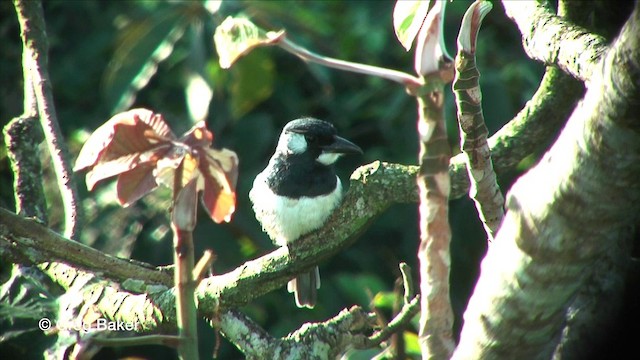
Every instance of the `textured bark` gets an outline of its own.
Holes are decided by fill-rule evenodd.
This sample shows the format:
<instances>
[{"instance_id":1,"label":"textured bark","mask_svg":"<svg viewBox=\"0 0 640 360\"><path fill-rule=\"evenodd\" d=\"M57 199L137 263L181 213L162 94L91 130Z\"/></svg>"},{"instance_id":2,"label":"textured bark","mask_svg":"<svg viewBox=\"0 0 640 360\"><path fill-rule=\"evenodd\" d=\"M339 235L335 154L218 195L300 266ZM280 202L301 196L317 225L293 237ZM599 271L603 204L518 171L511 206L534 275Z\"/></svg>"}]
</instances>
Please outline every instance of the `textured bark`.
<instances>
[{"instance_id":1,"label":"textured bark","mask_svg":"<svg viewBox=\"0 0 640 360\"><path fill-rule=\"evenodd\" d=\"M411 302L405 304L402 310L390 323L387 327L368 335L376 325L376 320L374 315L357 306L342 311L333 318L321 323L309 323L282 338L275 338L271 336L252 320L243 314L235 310L225 312L212 322L213 326L219 328L224 336L243 352L247 359L334 359L339 357L347 350L351 348L370 348L378 345L396 331L404 326L415 316L419 309L419 297L415 297Z\"/></svg>"},{"instance_id":2,"label":"textured bark","mask_svg":"<svg viewBox=\"0 0 640 360\"><path fill-rule=\"evenodd\" d=\"M567 311L567 320L558 345L554 353L554 359L561 360L594 358L605 353L610 354L612 350L603 348L606 341L610 340L612 332L616 327L616 321L624 300L625 287L632 265L630 244L621 241L620 246L612 246L594 263L592 272L578 292ZM558 4L558 15L591 31L609 33L606 29L600 29L596 27L594 14L601 16L604 9L598 9L598 2L585 2L578 0L560 0ZM607 22L608 28L613 28L620 25L613 22ZM621 7L616 11L624 11Z\"/></svg>"},{"instance_id":3,"label":"textured bark","mask_svg":"<svg viewBox=\"0 0 640 360\"><path fill-rule=\"evenodd\" d=\"M108 278L120 281L128 279L140 279L146 282L168 286L172 285L171 274L159 271L150 265L130 260L122 259L109 255L77 242L65 238L33 220L27 219L0 208L0 254L3 260L26 265L34 265L47 262L60 261L70 263L79 268L101 273Z\"/></svg>"},{"instance_id":4,"label":"textured bark","mask_svg":"<svg viewBox=\"0 0 640 360\"><path fill-rule=\"evenodd\" d=\"M532 358L549 358L560 337L566 318L566 310L578 290L592 273L594 264L601 260L602 255L630 238L629 228L640 220L640 184L637 180L640 175L640 122L637 115L640 110L640 41L640 10L637 4L633 14L594 75L585 98L575 110L557 141L536 167L516 182L508 196L507 213L497 237L482 264L482 273L465 314L465 323L458 348L454 355L455 359Z\"/></svg>"},{"instance_id":5,"label":"textured bark","mask_svg":"<svg viewBox=\"0 0 640 360\"><path fill-rule=\"evenodd\" d=\"M14 119L4 128L4 135L8 157L10 161L14 178L14 188L16 208L16 212L26 217L32 217L45 224L47 223L46 205L42 181L42 169L38 152L38 146L43 140L43 135L38 123L37 118L28 116L26 113L21 117Z\"/></svg>"},{"instance_id":6,"label":"textured bark","mask_svg":"<svg viewBox=\"0 0 640 360\"><path fill-rule=\"evenodd\" d=\"M528 1L515 1L503 0L502 3L508 16L514 20L522 33L524 46L527 53L532 59L538 60L548 65L556 65L567 73L582 81L589 81L597 68L599 60L606 51L608 47L604 38L569 22L553 13L548 1L544 0Z\"/></svg>"}]
</instances>

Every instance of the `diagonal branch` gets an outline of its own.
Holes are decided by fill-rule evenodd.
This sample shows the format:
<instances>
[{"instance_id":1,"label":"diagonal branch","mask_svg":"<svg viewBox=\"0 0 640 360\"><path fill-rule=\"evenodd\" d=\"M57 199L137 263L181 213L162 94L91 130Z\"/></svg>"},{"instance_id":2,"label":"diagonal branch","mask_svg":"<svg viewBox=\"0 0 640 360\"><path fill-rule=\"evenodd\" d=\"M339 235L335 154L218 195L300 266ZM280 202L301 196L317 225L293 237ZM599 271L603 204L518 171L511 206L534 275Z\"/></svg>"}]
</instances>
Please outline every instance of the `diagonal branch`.
<instances>
[{"instance_id":1,"label":"diagonal branch","mask_svg":"<svg viewBox=\"0 0 640 360\"><path fill-rule=\"evenodd\" d=\"M501 1L507 14L518 26L523 38L523 44L527 53L531 58L542 62L548 65L556 65L567 73L582 81L589 81L602 56L608 50L608 45L603 37L592 33L554 14L548 2L543 0L535 1Z\"/></svg>"}]
</instances>

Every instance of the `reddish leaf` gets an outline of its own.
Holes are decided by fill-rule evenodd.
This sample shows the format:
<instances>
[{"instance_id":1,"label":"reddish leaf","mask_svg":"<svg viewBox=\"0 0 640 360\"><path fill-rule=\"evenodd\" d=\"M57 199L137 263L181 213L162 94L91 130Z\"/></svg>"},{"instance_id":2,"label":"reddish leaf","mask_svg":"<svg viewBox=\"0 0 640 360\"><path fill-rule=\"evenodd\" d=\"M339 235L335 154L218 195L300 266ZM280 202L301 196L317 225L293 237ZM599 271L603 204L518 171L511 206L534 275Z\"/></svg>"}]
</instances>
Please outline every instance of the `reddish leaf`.
<instances>
[{"instance_id":1,"label":"reddish leaf","mask_svg":"<svg viewBox=\"0 0 640 360\"><path fill-rule=\"evenodd\" d=\"M83 147L76 162L74 169L76 171L95 165L98 161L111 160L126 155L151 149L160 142L165 142L175 139L175 137L159 114L154 115L151 111L144 109L135 109L123 113L117 114L99 128L92 134Z\"/></svg>"},{"instance_id":2,"label":"reddish leaf","mask_svg":"<svg viewBox=\"0 0 640 360\"><path fill-rule=\"evenodd\" d=\"M204 121L200 121L185 134L179 141L193 148L198 147L208 148L212 144L213 138L213 134L208 130Z\"/></svg>"},{"instance_id":3,"label":"reddish leaf","mask_svg":"<svg viewBox=\"0 0 640 360\"><path fill-rule=\"evenodd\" d=\"M216 222L229 221L235 209L235 186L237 179L238 160L235 153L225 149L219 150L209 149L213 140L213 135L207 128L205 122L199 122L178 140L173 134L161 116L145 109L135 109L114 116L91 135L81 151L75 166L76 170L91 168L86 177L87 186L91 191L97 182L118 175L117 190L118 199L123 206L128 206L161 184L173 189L175 202L172 217L179 222L178 226L184 230L195 225L195 214L197 193L203 190L202 199L211 218Z\"/></svg>"},{"instance_id":4,"label":"reddish leaf","mask_svg":"<svg viewBox=\"0 0 640 360\"><path fill-rule=\"evenodd\" d=\"M86 179L87 189L92 190L97 182L131 170L141 165L143 162L140 161L140 154L131 154L108 161L102 161L95 165L87 174Z\"/></svg>"},{"instance_id":5,"label":"reddish leaf","mask_svg":"<svg viewBox=\"0 0 640 360\"><path fill-rule=\"evenodd\" d=\"M200 162L200 170L204 179L204 191L202 201L210 216L215 222L230 221L231 216L235 210L235 187L237 179L237 174L238 160L235 153L226 149L219 150L211 149L206 149L205 160Z\"/></svg>"},{"instance_id":6,"label":"reddish leaf","mask_svg":"<svg viewBox=\"0 0 640 360\"><path fill-rule=\"evenodd\" d=\"M147 163L137 167L127 172L123 173L118 177L117 188L117 196L122 206L127 207L151 191L155 189L158 185L153 174L154 164Z\"/></svg>"},{"instance_id":7,"label":"reddish leaf","mask_svg":"<svg viewBox=\"0 0 640 360\"><path fill-rule=\"evenodd\" d=\"M202 197L202 202L209 215L215 222L220 223L224 221L228 223L231 219L231 216L235 210L236 197L234 192L231 192L217 185L210 185L205 187Z\"/></svg>"}]
</instances>

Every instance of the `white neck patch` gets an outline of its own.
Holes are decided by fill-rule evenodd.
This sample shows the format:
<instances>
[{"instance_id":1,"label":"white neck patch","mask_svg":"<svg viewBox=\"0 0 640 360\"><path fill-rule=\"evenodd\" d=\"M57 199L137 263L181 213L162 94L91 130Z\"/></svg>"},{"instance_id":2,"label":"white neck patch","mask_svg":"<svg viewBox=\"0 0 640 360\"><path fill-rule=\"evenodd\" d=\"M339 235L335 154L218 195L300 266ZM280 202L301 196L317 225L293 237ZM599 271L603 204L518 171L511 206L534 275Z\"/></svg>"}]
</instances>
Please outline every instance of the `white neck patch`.
<instances>
[{"instance_id":1,"label":"white neck patch","mask_svg":"<svg viewBox=\"0 0 640 360\"><path fill-rule=\"evenodd\" d=\"M322 164L326 166L332 165L334 163L339 159L342 154L336 153L326 153L324 152L320 154L316 160L317 161Z\"/></svg>"}]
</instances>

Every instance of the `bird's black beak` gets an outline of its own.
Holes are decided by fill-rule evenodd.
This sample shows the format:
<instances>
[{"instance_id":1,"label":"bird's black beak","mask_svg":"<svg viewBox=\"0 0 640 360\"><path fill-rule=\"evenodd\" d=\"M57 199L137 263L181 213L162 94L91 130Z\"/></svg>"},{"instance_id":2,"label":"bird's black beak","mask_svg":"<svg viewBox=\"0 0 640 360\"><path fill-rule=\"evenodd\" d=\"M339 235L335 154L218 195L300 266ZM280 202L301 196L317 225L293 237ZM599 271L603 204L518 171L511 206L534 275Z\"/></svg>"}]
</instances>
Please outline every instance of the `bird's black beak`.
<instances>
[{"instance_id":1,"label":"bird's black beak","mask_svg":"<svg viewBox=\"0 0 640 360\"><path fill-rule=\"evenodd\" d=\"M353 143L348 140L336 135L333 140L335 140L329 144L322 147L323 152L327 153L348 154L361 154L363 153L362 149Z\"/></svg>"}]
</instances>

